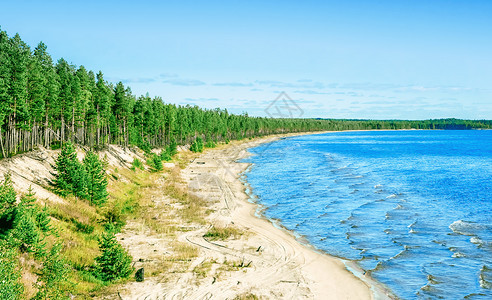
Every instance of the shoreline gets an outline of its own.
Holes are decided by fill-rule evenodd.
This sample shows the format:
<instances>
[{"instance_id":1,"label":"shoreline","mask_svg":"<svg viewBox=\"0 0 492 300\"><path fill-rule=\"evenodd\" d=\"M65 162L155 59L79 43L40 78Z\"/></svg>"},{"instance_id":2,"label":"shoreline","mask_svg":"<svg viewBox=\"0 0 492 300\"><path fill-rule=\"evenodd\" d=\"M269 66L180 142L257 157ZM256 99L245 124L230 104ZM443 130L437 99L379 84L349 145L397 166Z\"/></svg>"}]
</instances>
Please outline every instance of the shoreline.
<instances>
[{"instance_id":1,"label":"shoreline","mask_svg":"<svg viewBox=\"0 0 492 300\"><path fill-rule=\"evenodd\" d=\"M108 291L112 299L355 299L392 299L391 293L376 281L361 275L356 264L330 255L315 248L293 232L278 226L258 212L259 203L252 203L247 191L248 187L241 181L241 177L251 164L238 161L251 155L249 148L288 137L310 134L321 134L325 132L282 134L249 140L235 141L209 149L198 155L183 154L182 158L190 160L183 169L178 166L171 168L179 173L179 184L189 194L205 204L202 208L205 213L204 223L188 223L178 220L174 221L178 229L171 234L159 234L147 229L146 225L136 220L128 224L117 237L137 261L135 266L149 268L150 276L143 282L128 282ZM154 204L148 213L165 222L164 215L171 217L179 215L184 206L162 193L167 174L153 185L151 200ZM240 233L219 239L206 238L213 228ZM174 244L195 254L182 260L175 260L176 254L170 246Z\"/></svg>"},{"instance_id":2,"label":"shoreline","mask_svg":"<svg viewBox=\"0 0 492 300\"><path fill-rule=\"evenodd\" d=\"M257 143L245 149L247 153L235 161L235 163L248 165L238 174L238 179L244 187L243 193L246 194L248 203L253 205L251 215L256 218L267 221L273 227L285 233L308 251L324 256L330 259L338 260L343 263L345 270L362 282L371 290L370 299L392 299L395 297L388 288L374 279L365 275L363 271L358 264L354 261L332 255L311 245L303 236L298 234L294 231L286 228L281 224L281 220L267 218L262 212L267 208L257 202L257 197L253 194L253 189L246 180L241 178L250 171L250 167L254 164L250 163L242 163L238 160L242 160L252 155L248 150L251 148L267 143L271 143L284 138L307 135L330 133L340 131L325 131L321 132L313 132L294 134L276 135L272 137L259 138ZM321 289L322 298L325 299L331 298L332 295L326 294ZM366 131L364 130L349 130L352 131ZM333 298L338 300L338 297Z\"/></svg>"},{"instance_id":3,"label":"shoreline","mask_svg":"<svg viewBox=\"0 0 492 300\"><path fill-rule=\"evenodd\" d=\"M245 173L251 164L238 162L252 154L247 149L284 138L295 136L327 133L332 131L325 131L321 132L297 133L275 135L246 141L235 141L228 145L221 146L217 149L208 149L197 158L202 168L208 164L217 163L217 168L214 173L223 173L218 176L231 187L229 189L239 191L234 196L224 200L224 207L230 215L228 222L245 227L256 234L265 236L281 246L284 250L288 247L290 252L282 258L294 266L288 270L299 275L305 281L310 283L305 287L311 292L296 296L300 296L317 299L391 299L389 291L379 283L371 278L362 275L362 272L356 263L336 257L315 248L307 242L302 242L294 232L287 230L280 225L275 226L274 221L268 219L261 214L258 203L250 202L250 196L246 191L250 188L241 180L241 176ZM193 163L189 167L195 172L199 172L200 168ZM282 281L280 275L277 281ZM273 259L277 259L274 254Z\"/></svg>"}]
</instances>

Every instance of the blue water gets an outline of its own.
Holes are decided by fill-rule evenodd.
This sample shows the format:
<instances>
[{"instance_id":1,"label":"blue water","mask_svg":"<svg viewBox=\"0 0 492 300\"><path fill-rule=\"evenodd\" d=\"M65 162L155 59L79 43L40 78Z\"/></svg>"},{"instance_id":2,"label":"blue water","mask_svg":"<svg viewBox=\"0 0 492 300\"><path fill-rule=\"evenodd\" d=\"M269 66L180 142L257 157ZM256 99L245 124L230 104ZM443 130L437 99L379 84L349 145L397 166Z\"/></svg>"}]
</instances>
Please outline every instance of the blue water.
<instances>
[{"instance_id":1,"label":"blue water","mask_svg":"<svg viewBox=\"0 0 492 300\"><path fill-rule=\"evenodd\" d=\"M356 261L370 275L388 287L401 299L492 299L492 131L372 131L368 132L344 132L310 135L285 139L251 149L254 155L244 161L254 163L243 177L251 187L254 199L266 209L262 212L266 217L279 220L283 226L305 237L309 243L330 254Z\"/></svg>"}]
</instances>

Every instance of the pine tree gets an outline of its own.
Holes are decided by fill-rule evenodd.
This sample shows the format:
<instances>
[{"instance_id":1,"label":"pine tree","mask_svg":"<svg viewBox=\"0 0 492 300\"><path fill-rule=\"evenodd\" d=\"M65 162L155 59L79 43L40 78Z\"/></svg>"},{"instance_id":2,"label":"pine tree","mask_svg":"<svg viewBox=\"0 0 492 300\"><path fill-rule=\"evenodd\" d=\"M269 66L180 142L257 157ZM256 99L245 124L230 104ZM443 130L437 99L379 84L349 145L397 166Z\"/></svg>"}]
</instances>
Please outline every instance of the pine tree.
<instances>
[{"instance_id":1,"label":"pine tree","mask_svg":"<svg viewBox=\"0 0 492 300\"><path fill-rule=\"evenodd\" d=\"M87 176L87 182L88 198L91 204L102 205L106 201L108 196L107 189L107 179L103 164L98 157L94 152L90 151L86 155L83 161Z\"/></svg>"},{"instance_id":2,"label":"pine tree","mask_svg":"<svg viewBox=\"0 0 492 300\"><path fill-rule=\"evenodd\" d=\"M78 161L74 146L69 141L63 145L61 152L56 161L54 168L56 172L54 175L55 177L53 184L59 194L63 196L66 196L71 193L76 196L84 199L88 199L87 190L87 175L84 166Z\"/></svg>"},{"instance_id":3,"label":"pine tree","mask_svg":"<svg viewBox=\"0 0 492 300\"><path fill-rule=\"evenodd\" d=\"M44 245L41 244L42 240L41 231L39 230L33 210L27 208L20 205L16 212L13 228L9 233L8 239L13 246L20 247L22 251L27 252L36 252L42 249Z\"/></svg>"},{"instance_id":4,"label":"pine tree","mask_svg":"<svg viewBox=\"0 0 492 300\"><path fill-rule=\"evenodd\" d=\"M95 276L104 281L112 281L121 278L127 278L133 271L133 267L131 266L132 258L117 241L114 233L111 229L104 233L99 242L100 251L102 252L100 256L96 257L95 262Z\"/></svg>"},{"instance_id":5,"label":"pine tree","mask_svg":"<svg viewBox=\"0 0 492 300\"><path fill-rule=\"evenodd\" d=\"M30 48L23 42L17 33L10 41L10 77L8 81L9 93L11 96L8 103L10 107L8 118L8 134L6 140L6 146L7 154L14 154L19 151L24 151L27 149L22 136L25 131L29 130L30 113L28 108L27 99L28 66L30 54Z\"/></svg>"},{"instance_id":6,"label":"pine tree","mask_svg":"<svg viewBox=\"0 0 492 300\"><path fill-rule=\"evenodd\" d=\"M6 32L0 30L0 148L2 154L2 158L7 156L5 141L3 137L4 132L3 127L8 121L7 117L10 112L10 104L12 96L9 91L10 75L11 72L10 67L10 58L9 54L10 50L10 46L9 39Z\"/></svg>"},{"instance_id":7,"label":"pine tree","mask_svg":"<svg viewBox=\"0 0 492 300\"><path fill-rule=\"evenodd\" d=\"M37 87L37 92L41 94L44 100L38 100L44 102L43 121L42 119L44 133L42 138L44 141L44 146L47 147L51 144L52 138L53 123L58 117L58 115L55 116L58 100L59 84L57 80L57 75L53 66L52 58L47 52L47 47L42 41L34 51L34 60L38 63L34 66L39 67L41 75L45 78L43 87Z\"/></svg>"},{"instance_id":8,"label":"pine tree","mask_svg":"<svg viewBox=\"0 0 492 300\"><path fill-rule=\"evenodd\" d=\"M22 196L19 204L15 210L15 218L13 224L12 229L9 233L9 241L13 246L20 247L22 251L29 252L34 252L39 255L44 255L45 244L42 242L44 238L44 233L50 229L49 224L49 219L45 211L41 211L35 204L36 199L35 198L31 187L29 187L28 193Z\"/></svg>"},{"instance_id":9,"label":"pine tree","mask_svg":"<svg viewBox=\"0 0 492 300\"><path fill-rule=\"evenodd\" d=\"M12 182L10 173L4 174L4 179L0 186L0 235L4 234L8 230L12 228L12 223L14 219L15 215L16 201L16 193L13 187L13 183Z\"/></svg>"}]
</instances>

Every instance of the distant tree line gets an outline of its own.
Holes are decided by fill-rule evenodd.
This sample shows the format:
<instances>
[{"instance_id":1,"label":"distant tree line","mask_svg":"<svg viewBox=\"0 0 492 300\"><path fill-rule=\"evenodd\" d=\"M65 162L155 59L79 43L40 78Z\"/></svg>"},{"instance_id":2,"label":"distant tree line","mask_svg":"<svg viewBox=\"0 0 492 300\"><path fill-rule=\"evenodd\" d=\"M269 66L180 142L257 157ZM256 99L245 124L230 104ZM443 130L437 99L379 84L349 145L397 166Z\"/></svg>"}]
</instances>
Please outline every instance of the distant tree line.
<instances>
[{"instance_id":1,"label":"distant tree line","mask_svg":"<svg viewBox=\"0 0 492 300\"><path fill-rule=\"evenodd\" d=\"M54 63L44 43L40 42L33 51L17 34L13 37L9 37L6 32L0 30L0 156L5 157L30 150L39 145L50 147L57 146L67 141L95 148L101 147L110 143L124 146L135 145L145 149L173 144L192 144L198 136L207 143L267 135L277 133L329 130L372 129L401 129L406 128L429 129L454 129L491 128L491 121L470 121L450 119L445 120L407 121L338 120L332 119L286 119L251 117L246 114L238 115L228 113L225 109L203 109L196 106L180 106L163 102L162 98L145 96L135 97L129 87L125 87L121 81L115 84L106 81L101 70L96 74L82 66L78 67L69 63L63 58Z\"/></svg>"}]
</instances>

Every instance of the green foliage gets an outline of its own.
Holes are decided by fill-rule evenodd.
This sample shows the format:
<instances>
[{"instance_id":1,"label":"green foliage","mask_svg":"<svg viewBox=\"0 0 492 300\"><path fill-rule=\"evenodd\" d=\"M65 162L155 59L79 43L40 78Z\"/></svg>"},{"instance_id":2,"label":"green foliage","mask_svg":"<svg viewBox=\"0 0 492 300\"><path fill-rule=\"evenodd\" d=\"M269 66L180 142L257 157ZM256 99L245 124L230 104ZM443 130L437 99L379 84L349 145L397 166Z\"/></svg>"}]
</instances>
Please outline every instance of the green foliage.
<instances>
[{"instance_id":1,"label":"green foliage","mask_svg":"<svg viewBox=\"0 0 492 300\"><path fill-rule=\"evenodd\" d=\"M190 147L190 151L195 152L203 152L204 145L203 143L203 139L201 137L197 137L193 143L192 143Z\"/></svg>"},{"instance_id":2,"label":"green foliage","mask_svg":"<svg viewBox=\"0 0 492 300\"><path fill-rule=\"evenodd\" d=\"M133 159L132 165L130 169L133 171L135 171L137 169L144 170L144 165L138 158L134 158L134 161Z\"/></svg>"},{"instance_id":3,"label":"green foliage","mask_svg":"<svg viewBox=\"0 0 492 300\"><path fill-rule=\"evenodd\" d=\"M207 133L205 147L208 148L215 148L217 145L215 141L211 136L210 133Z\"/></svg>"},{"instance_id":4,"label":"green foliage","mask_svg":"<svg viewBox=\"0 0 492 300\"><path fill-rule=\"evenodd\" d=\"M157 172L163 170L163 166L162 162L161 157L154 153L153 152L147 162L150 167L150 170L153 172Z\"/></svg>"},{"instance_id":5,"label":"green foliage","mask_svg":"<svg viewBox=\"0 0 492 300\"><path fill-rule=\"evenodd\" d=\"M12 182L10 173L5 173L3 183L2 181L0 185L0 235L4 233L4 232L12 227L12 223L15 216L16 198L16 193L13 187L13 183Z\"/></svg>"},{"instance_id":6,"label":"green foliage","mask_svg":"<svg viewBox=\"0 0 492 300\"><path fill-rule=\"evenodd\" d=\"M101 236L99 243L100 252L102 252L100 256L96 257L95 262L94 275L98 278L104 281L113 281L122 278L128 278L134 270L132 266L131 267L132 258L117 241L114 232L110 229Z\"/></svg>"},{"instance_id":7,"label":"green foliage","mask_svg":"<svg viewBox=\"0 0 492 300\"><path fill-rule=\"evenodd\" d=\"M25 252L33 252L39 255L44 255L43 249L44 245L42 242L46 232L50 231L49 219L45 209L39 209L35 204L34 194L30 186L28 193L22 196L18 205L15 201L16 196L11 179L9 174L7 173L4 180L0 186L0 200L3 204L3 208L1 233L0 237L6 238L9 244L14 247L19 248Z\"/></svg>"},{"instance_id":8,"label":"green foliage","mask_svg":"<svg viewBox=\"0 0 492 300\"><path fill-rule=\"evenodd\" d=\"M90 224L87 224L80 222L76 219L72 218L71 221L74 224L77 231L87 234L90 234L94 232L95 226Z\"/></svg>"},{"instance_id":9,"label":"green foliage","mask_svg":"<svg viewBox=\"0 0 492 300\"><path fill-rule=\"evenodd\" d=\"M174 141L172 142L166 147L166 151L168 154L168 155L172 157L173 156L177 154L178 153L177 148L177 143Z\"/></svg>"},{"instance_id":10,"label":"green foliage","mask_svg":"<svg viewBox=\"0 0 492 300\"><path fill-rule=\"evenodd\" d=\"M18 34L10 38L5 31L0 32L0 156L5 157L31 150L34 145L57 146L69 141L81 143L93 149L101 149L110 143L126 146L135 145L148 152L152 149L175 143L183 145L194 141L193 151L199 152L203 150L194 137L206 135L205 147L211 147L222 141L238 140L279 133L331 130L412 129L463 129L492 128L492 120L467 120L447 119L416 121L388 120L358 120L271 118L252 117L245 113L240 115L231 114L225 109L202 109L196 106L182 106L166 103L159 97L151 98L147 95L138 97L132 94L131 89L120 82L114 84L106 81L102 72L95 73L86 70L83 66L75 67L62 58L54 65L45 44L41 43L32 51L21 39ZM165 150L169 154L161 158L165 160L174 155L172 151Z\"/></svg>"},{"instance_id":11,"label":"green foliage","mask_svg":"<svg viewBox=\"0 0 492 300\"><path fill-rule=\"evenodd\" d=\"M174 142L172 142L164 148L161 152L159 156L162 161L171 161L173 156L177 154L177 144Z\"/></svg>"},{"instance_id":12,"label":"green foliage","mask_svg":"<svg viewBox=\"0 0 492 300\"><path fill-rule=\"evenodd\" d=\"M17 247L20 247L22 251L31 252L35 252L43 248L39 246L42 241L42 237L41 232L37 226L36 221L31 211L24 208L20 208L17 213L15 219L13 228L10 232L9 239L10 243Z\"/></svg>"},{"instance_id":13,"label":"green foliage","mask_svg":"<svg viewBox=\"0 0 492 300\"><path fill-rule=\"evenodd\" d=\"M161 160L162 161L168 161L172 160L172 156L166 151L168 150L164 150L160 153L159 157Z\"/></svg>"},{"instance_id":14,"label":"green foliage","mask_svg":"<svg viewBox=\"0 0 492 300\"><path fill-rule=\"evenodd\" d=\"M37 281L38 287L38 292L34 299L70 299L69 292L73 287L67 279L68 274L70 269L60 253L62 246L61 244L55 244L50 251L48 255L43 263L43 267Z\"/></svg>"},{"instance_id":15,"label":"green foliage","mask_svg":"<svg viewBox=\"0 0 492 300\"><path fill-rule=\"evenodd\" d=\"M61 149L61 142L59 141L53 141L50 145L50 147L52 150L56 150Z\"/></svg>"},{"instance_id":16,"label":"green foliage","mask_svg":"<svg viewBox=\"0 0 492 300\"><path fill-rule=\"evenodd\" d=\"M78 160L73 143L68 142L63 145L61 152L56 161L54 168L56 172L54 175L55 177L53 184L57 193L63 196L67 196L68 194L72 194L80 198L88 199L87 180L88 176L84 167Z\"/></svg>"},{"instance_id":17,"label":"green foliage","mask_svg":"<svg viewBox=\"0 0 492 300\"><path fill-rule=\"evenodd\" d=\"M5 300L13 300L22 299L22 295L24 288L20 282L21 274L16 251L9 246L4 241L0 240L0 299Z\"/></svg>"},{"instance_id":18,"label":"green foliage","mask_svg":"<svg viewBox=\"0 0 492 300\"><path fill-rule=\"evenodd\" d=\"M82 164L77 158L74 146L69 142L63 145L62 150L56 161L56 165L54 167L56 171L53 183L56 192L62 196L66 196L72 194L80 198L89 200L90 204L95 204L99 206L105 203L108 197L107 188L107 178L104 167L104 164L94 152L91 151L87 152Z\"/></svg>"},{"instance_id":19,"label":"green foliage","mask_svg":"<svg viewBox=\"0 0 492 300\"><path fill-rule=\"evenodd\" d=\"M11 230L9 231L8 238L9 243L25 252L33 252L39 256L44 256L45 243L43 243L44 238L50 230L49 222L50 222L48 215L45 209L40 209L34 204L35 200L34 195L30 187L29 192L21 197L20 203L15 210L15 216Z\"/></svg>"},{"instance_id":20,"label":"green foliage","mask_svg":"<svg viewBox=\"0 0 492 300\"><path fill-rule=\"evenodd\" d=\"M103 164L99 159L99 157L93 151L88 151L83 161L83 163L87 177L87 193L91 206L93 203L99 206L106 202L108 197L107 188L107 179Z\"/></svg>"},{"instance_id":21,"label":"green foliage","mask_svg":"<svg viewBox=\"0 0 492 300\"><path fill-rule=\"evenodd\" d=\"M205 148L215 148L217 145L214 141L210 140L211 141L207 141L205 145Z\"/></svg>"}]
</instances>

